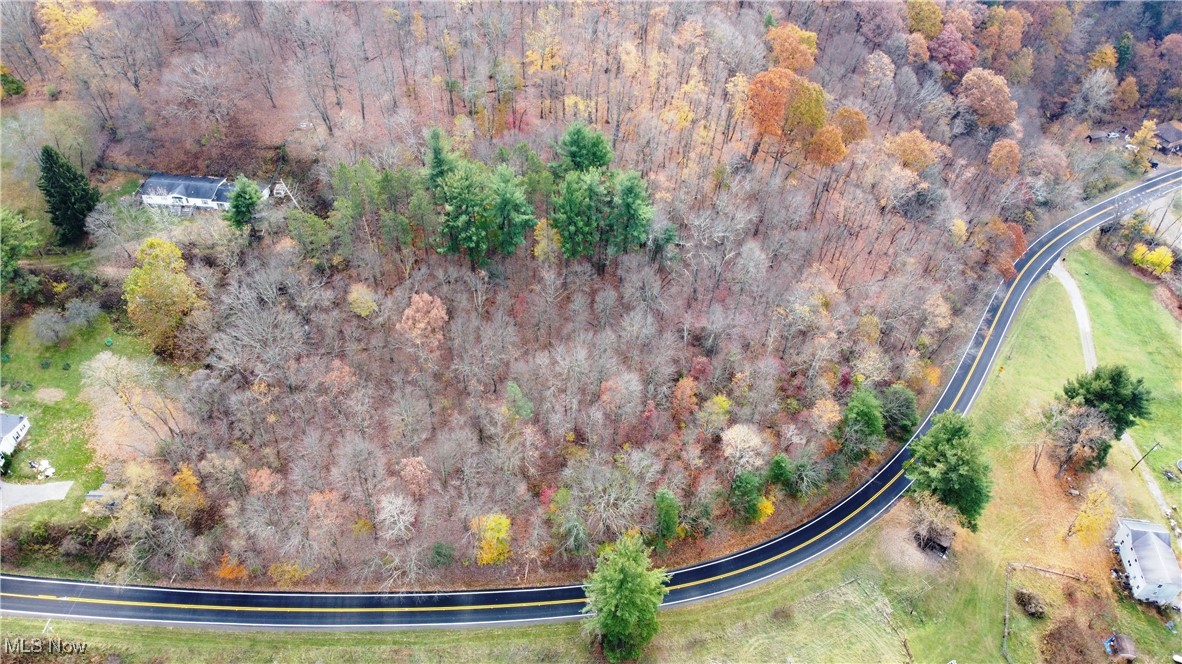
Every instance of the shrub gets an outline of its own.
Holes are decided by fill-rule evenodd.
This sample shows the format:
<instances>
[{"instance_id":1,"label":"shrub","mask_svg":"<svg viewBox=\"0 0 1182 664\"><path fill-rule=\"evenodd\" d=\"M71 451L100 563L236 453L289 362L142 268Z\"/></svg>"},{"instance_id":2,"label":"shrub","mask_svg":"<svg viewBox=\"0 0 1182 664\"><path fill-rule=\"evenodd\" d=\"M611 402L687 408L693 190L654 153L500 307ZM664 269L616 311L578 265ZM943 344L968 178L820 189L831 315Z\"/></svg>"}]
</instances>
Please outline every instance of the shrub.
<instances>
[{"instance_id":1,"label":"shrub","mask_svg":"<svg viewBox=\"0 0 1182 664\"><path fill-rule=\"evenodd\" d=\"M5 97L12 96L18 96L24 94L26 90L25 84L19 79L7 73L0 73L0 88L1 86Z\"/></svg>"},{"instance_id":2,"label":"shrub","mask_svg":"<svg viewBox=\"0 0 1182 664\"><path fill-rule=\"evenodd\" d=\"M52 365L51 361L47 359L40 361L40 367L43 369L49 369Z\"/></svg>"},{"instance_id":3,"label":"shrub","mask_svg":"<svg viewBox=\"0 0 1182 664\"><path fill-rule=\"evenodd\" d=\"M69 328L64 317L56 311L47 309L38 312L33 316L30 322L34 336L41 343L45 345L57 344L67 335Z\"/></svg>"},{"instance_id":4,"label":"shrub","mask_svg":"<svg viewBox=\"0 0 1182 664\"><path fill-rule=\"evenodd\" d=\"M351 285L347 299L348 308L354 313L366 319L378 310L378 305L375 294L364 284L358 283Z\"/></svg>"},{"instance_id":5,"label":"shrub","mask_svg":"<svg viewBox=\"0 0 1182 664\"><path fill-rule=\"evenodd\" d=\"M1022 589L1017 589L1015 596L1015 600L1029 616L1040 619L1046 617L1046 605L1042 598L1034 592Z\"/></svg>"},{"instance_id":6,"label":"shrub","mask_svg":"<svg viewBox=\"0 0 1182 664\"><path fill-rule=\"evenodd\" d=\"M283 561L269 565L268 574L274 583L280 588L290 588L296 586L310 575L313 569L302 565L296 561Z\"/></svg>"},{"instance_id":7,"label":"shrub","mask_svg":"<svg viewBox=\"0 0 1182 664\"><path fill-rule=\"evenodd\" d=\"M437 542L432 547L430 559L429 563L431 567L444 567L452 564L454 555L454 547L449 544L441 542Z\"/></svg>"}]
</instances>

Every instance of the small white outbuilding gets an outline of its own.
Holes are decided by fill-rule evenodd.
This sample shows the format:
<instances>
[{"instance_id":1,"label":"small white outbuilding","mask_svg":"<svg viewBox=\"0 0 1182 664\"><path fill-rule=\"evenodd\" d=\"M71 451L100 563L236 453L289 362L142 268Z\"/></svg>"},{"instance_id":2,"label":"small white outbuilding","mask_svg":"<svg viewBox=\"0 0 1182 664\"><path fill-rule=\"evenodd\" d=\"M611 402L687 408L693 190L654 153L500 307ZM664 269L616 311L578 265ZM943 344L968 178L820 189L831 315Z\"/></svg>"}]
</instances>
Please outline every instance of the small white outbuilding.
<instances>
[{"instance_id":1,"label":"small white outbuilding","mask_svg":"<svg viewBox=\"0 0 1182 664\"><path fill-rule=\"evenodd\" d=\"M22 415L14 415L0 412L0 454L11 454L15 448L29 431L30 425L28 418Z\"/></svg>"},{"instance_id":2,"label":"small white outbuilding","mask_svg":"<svg viewBox=\"0 0 1182 664\"><path fill-rule=\"evenodd\" d=\"M1146 521L1121 518L1118 522L1114 542L1127 574L1132 596L1141 601L1165 605L1172 603L1182 590L1182 571L1170 543L1170 533L1166 527Z\"/></svg>"}]
</instances>

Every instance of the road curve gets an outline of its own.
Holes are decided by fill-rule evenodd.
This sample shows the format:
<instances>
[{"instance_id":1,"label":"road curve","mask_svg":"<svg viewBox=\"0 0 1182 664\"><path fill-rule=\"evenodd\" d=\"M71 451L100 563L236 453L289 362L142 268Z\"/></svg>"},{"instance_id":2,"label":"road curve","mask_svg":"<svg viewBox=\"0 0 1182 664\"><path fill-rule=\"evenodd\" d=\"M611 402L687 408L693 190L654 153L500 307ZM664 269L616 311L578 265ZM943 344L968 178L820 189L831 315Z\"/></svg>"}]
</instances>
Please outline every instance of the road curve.
<instances>
[{"instance_id":1,"label":"road curve","mask_svg":"<svg viewBox=\"0 0 1182 664\"><path fill-rule=\"evenodd\" d=\"M112 585L0 574L0 614L240 629L352 629L467 626L567 620L579 617L585 602L581 585L462 592L338 593L249 592ZM873 522L901 497L910 484L903 471L910 454L904 445L861 487L814 519L786 533L734 554L673 571L665 606L675 606L739 590L791 571L832 549ZM932 415L950 409L967 413L990 372L992 364L1029 288L1058 260L1066 248L1092 230L1131 211L1151 198L1182 187L1182 168L1160 173L1067 219L1040 237L1016 263L1017 277L999 284L946 388L915 435L926 433Z\"/></svg>"}]
</instances>

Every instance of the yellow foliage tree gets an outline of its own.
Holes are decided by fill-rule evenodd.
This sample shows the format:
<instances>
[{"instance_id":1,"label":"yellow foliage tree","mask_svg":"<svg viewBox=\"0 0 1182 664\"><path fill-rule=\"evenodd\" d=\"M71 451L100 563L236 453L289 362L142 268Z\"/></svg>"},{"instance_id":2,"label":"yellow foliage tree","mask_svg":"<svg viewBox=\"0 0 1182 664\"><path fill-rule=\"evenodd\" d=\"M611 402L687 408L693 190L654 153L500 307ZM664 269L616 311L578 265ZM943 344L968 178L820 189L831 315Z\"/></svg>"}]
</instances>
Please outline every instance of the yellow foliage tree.
<instances>
[{"instance_id":1,"label":"yellow foliage tree","mask_svg":"<svg viewBox=\"0 0 1182 664\"><path fill-rule=\"evenodd\" d=\"M545 263L555 263L562 255L562 240L560 235L549 219L544 218L538 221L534 229L534 246L532 252L534 257L538 260Z\"/></svg>"},{"instance_id":2,"label":"yellow foliage tree","mask_svg":"<svg viewBox=\"0 0 1182 664\"><path fill-rule=\"evenodd\" d=\"M933 165L947 149L942 144L928 140L919 130L912 130L888 138L884 144L888 152L895 156L903 167L918 173Z\"/></svg>"},{"instance_id":3,"label":"yellow foliage tree","mask_svg":"<svg viewBox=\"0 0 1182 664\"><path fill-rule=\"evenodd\" d=\"M314 568L303 566L297 561L282 561L270 565L268 569L268 574L272 581L280 588L291 588L296 586L308 577L314 570Z\"/></svg>"},{"instance_id":4,"label":"yellow foliage tree","mask_svg":"<svg viewBox=\"0 0 1182 664\"><path fill-rule=\"evenodd\" d=\"M718 433L727 427L732 406L731 400L724 394L717 394L705 402L698 413L698 420L705 431L711 435Z\"/></svg>"},{"instance_id":5,"label":"yellow foliage tree","mask_svg":"<svg viewBox=\"0 0 1182 664\"><path fill-rule=\"evenodd\" d=\"M932 0L907 0L907 12L911 31L921 33L926 39L931 40L938 36L943 28L943 15L939 6Z\"/></svg>"},{"instance_id":6,"label":"yellow foliage tree","mask_svg":"<svg viewBox=\"0 0 1182 664\"><path fill-rule=\"evenodd\" d=\"M192 468L187 464L182 464L177 473L173 475L169 494L161 503L162 508L183 521L191 520L199 512L207 506L208 502L206 497L200 486L200 481L193 472Z\"/></svg>"},{"instance_id":7,"label":"yellow foliage tree","mask_svg":"<svg viewBox=\"0 0 1182 664\"><path fill-rule=\"evenodd\" d=\"M200 304L195 284L184 272L185 264L179 249L175 244L156 238L148 238L139 249L136 256L137 264L124 281L123 292L129 318L156 349L164 348L170 344L178 328L188 313Z\"/></svg>"},{"instance_id":8,"label":"yellow foliage tree","mask_svg":"<svg viewBox=\"0 0 1182 664\"><path fill-rule=\"evenodd\" d=\"M1152 120L1146 120L1134 134L1131 140L1134 150L1130 152L1128 157L1130 168L1141 173L1150 171L1149 157L1151 153L1158 145L1156 134L1156 122Z\"/></svg>"},{"instance_id":9,"label":"yellow foliage tree","mask_svg":"<svg viewBox=\"0 0 1182 664\"><path fill-rule=\"evenodd\" d=\"M1089 489L1082 506L1064 535L1064 541L1074 536L1084 545L1092 545L1102 540L1114 518L1114 507L1109 493L1101 487L1094 486Z\"/></svg>"},{"instance_id":10,"label":"yellow foliage tree","mask_svg":"<svg viewBox=\"0 0 1182 664\"><path fill-rule=\"evenodd\" d=\"M74 50L76 38L86 32L100 25L101 17L96 7L86 0L37 0L37 16L44 31L41 37L42 47L61 63L62 67L69 67L73 62L75 57Z\"/></svg>"},{"instance_id":11,"label":"yellow foliage tree","mask_svg":"<svg viewBox=\"0 0 1182 664\"><path fill-rule=\"evenodd\" d=\"M1165 246L1160 246L1151 251L1145 244L1137 243L1132 252L1131 257L1134 264L1150 271L1159 276L1171 271L1174 256L1171 250Z\"/></svg>"},{"instance_id":12,"label":"yellow foliage tree","mask_svg":"<svg viewBox=\"0 0 1182 664\"><path fill-rule=\"evenodd\" d=\"M1091 70L1104 69L1115 70L1117 63L1117 54L1114 47L1110 44L1103 44L1095 49L1090 55L1088 61L1088 65Z\"/></svg>"},{"instance_id":13,"label":"yellow foliage tree","mask_svg":"<svg viewBox=\"0 0 1182 664\"><path fill-rule=\"evenodd\" d=\"M757 503L758 516L755 521L757 523L762 523L772 516L775 510L774 502L770 498L766 496L761 496Z\"/></svg>"},{"instance_id":14,"label":"yellow foliage tree","mask_svg":"<svg viewBox=\"0 0 1182 664\"><path fill-rule=\"evenodd\" d=\"M511 553L510 544L510 533L511 521L509 517L501 513L493 513L473 518L470 523L470 530L479 537L476 548L476 561L480 566L501 564L507 561Z\"/></svg>"},{"instance_id":15,"label":"yellow foliage tree","mask_svg":"<svg viewBox=\"0 0 1182 664\"><path fill-rule=\"evenodd\" d=\"M378 305L376 297L372 290L365 285L360 283L351 284L347 299L349 310L363 318L367 318L378 310Z\"/></svg>"}]
</instances>

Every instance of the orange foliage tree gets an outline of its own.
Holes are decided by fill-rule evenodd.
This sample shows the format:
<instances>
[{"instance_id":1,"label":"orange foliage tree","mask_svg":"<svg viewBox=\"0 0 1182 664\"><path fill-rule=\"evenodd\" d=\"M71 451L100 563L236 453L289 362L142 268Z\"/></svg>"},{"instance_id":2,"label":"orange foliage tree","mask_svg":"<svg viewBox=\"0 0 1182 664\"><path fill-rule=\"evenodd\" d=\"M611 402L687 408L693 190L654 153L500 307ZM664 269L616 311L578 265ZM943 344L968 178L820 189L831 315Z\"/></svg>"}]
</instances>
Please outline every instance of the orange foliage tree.
<instances>
[{"instance_id":1,"label":"orange foliage tree","mask_svg":"<svg viewBox=\"0 0 1182 664\"><path fill-rule=\"evenodd\" d=\"M977 116L978 123L984 127L994 127L1012 123L1016 116L1017 103L1012 100L1007 82L1002 76L981 68L973 68L964 75L957 95Z\"/></svg>"},{"instance_id":2,"label":"orange foliage tree","mask_svg":"<svg viewBox=\"0 0 1182 664\"><path fill-rule=\"evenodd\" d=\"M993 144L988 155L988 162L993 173L999 177L1006 179L1012 178L1017 174L1020 164L1021 155L1019 145L1012 139L1001 139Z\"/></svg>"},{"instance_id":3,"label":"orange foliage tree","mask_svg":"<svg viewBox=\"0 0 1182 664\"><path fill-rule=\"evenodd\" d=\"M771 28L765 35L765 39L772 49L772 60L775 66L798 72L806 71L815 65L815 55L817 51L817 37L816 33L803 30L790 23Z\"/></svg>"}]
</instances>

